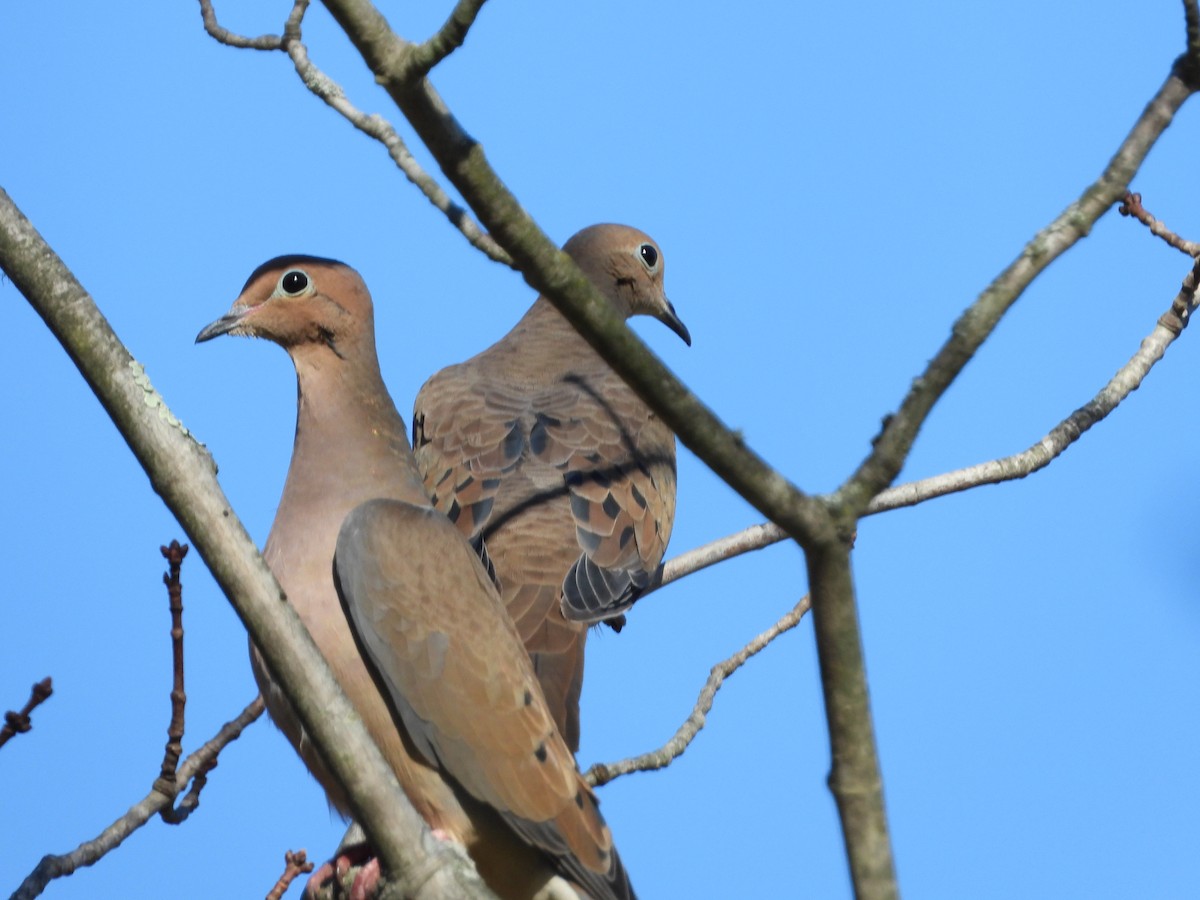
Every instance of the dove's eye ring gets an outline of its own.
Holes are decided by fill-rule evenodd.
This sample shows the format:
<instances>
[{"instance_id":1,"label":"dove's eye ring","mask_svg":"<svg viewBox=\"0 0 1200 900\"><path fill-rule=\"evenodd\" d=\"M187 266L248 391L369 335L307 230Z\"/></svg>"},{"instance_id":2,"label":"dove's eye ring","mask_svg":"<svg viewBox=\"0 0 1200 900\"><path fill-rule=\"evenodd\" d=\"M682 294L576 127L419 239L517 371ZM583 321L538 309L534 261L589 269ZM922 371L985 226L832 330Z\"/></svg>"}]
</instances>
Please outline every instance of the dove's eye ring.
<instances>
[{"instance_id":1,"label":"dove's eye ring","mask_svg":"<svg viewBox=\"0 0 1200 900\"><path fill-rule=\"evenodd\" d=\"M279 286L280 291L285 295L294 297L303 293L308 289L310 282L308 275L304 271L297 269L288 270L280 279Z\"/></svg>"}]
</instances>

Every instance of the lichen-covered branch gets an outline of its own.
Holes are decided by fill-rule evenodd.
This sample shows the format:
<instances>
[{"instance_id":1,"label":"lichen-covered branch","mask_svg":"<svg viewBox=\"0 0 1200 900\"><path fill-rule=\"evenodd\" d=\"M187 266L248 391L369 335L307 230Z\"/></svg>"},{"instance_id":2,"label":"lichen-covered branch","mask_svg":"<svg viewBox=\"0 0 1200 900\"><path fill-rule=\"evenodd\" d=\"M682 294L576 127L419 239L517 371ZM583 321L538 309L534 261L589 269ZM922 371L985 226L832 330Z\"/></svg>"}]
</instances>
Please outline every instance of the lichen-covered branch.
<instances>
[{"instance_id":1,"label":"lichen-covered branch","mask_svg":"<svg viewBox=\"0 0 1200 900\"><path fill-rule=\"evenodd\" d=\"M809 609L809 599L806 595L786 614L771 627L754 638L736 653L713 667L692 711L673 736L661 748L613 763L596 763L584 775L592 786L600 786L620 776L639 771L647 771L663 768L683 753L705 725L707 716L713 705L716 694L728 677L782 634L794 628Z\"/></svg>"}]
</instances>

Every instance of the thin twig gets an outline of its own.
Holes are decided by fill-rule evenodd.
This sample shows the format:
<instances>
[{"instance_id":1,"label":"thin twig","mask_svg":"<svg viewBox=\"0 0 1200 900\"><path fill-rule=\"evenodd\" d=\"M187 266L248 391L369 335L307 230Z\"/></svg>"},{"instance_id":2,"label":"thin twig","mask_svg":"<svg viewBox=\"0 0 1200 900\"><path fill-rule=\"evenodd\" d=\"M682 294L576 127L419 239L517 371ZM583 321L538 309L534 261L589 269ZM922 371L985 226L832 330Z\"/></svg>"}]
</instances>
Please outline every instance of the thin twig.
<instances>
[{"instance_id":1,"label":"thin twig","mask_svg":"<svg viewBox=\"0 0 1200 900\"><path fill-rule=\"evenodd\" d=\"M1142 204L1142 197L1140 193L1127 192L1118 208L1118 212L1123 216L1130 216L1147 226L1152 234L1161 238L1170 246L1193 258L1200 256L1200 244L1184 239L1169 229L1146 210Z\"/></svg>"},{"instance_id":2,"label":"thin twig","mask_svg":"<svg viewBox=\"0 0 1200 900\"><path fill-rule=\"evenodd\" d=\"M30 698L19 712L7 711L4 715L4 724L0 729L0 747L17 734L22 734L31 730L32 726L30 715L33 710L53 694L52 678L46 677L32 686Z\"/></svg>"},{"instance_id":3,"label":"thin twig","mask_svg":"<svg viewBox=\"0 0 1200 900\"><path fill-rule=\"evenodd\" d=\"M45 856L9 900L34 900L53 879L69 875L81 867L92 865L120 844L161 810L170 805L171 798L153 788L148 794L95 838L80 845L74 850L66 854ZM184 760L176 776L176 793L184 788L188 780L201 771L212 768L221 750L240 735L244 729L262 714L264 707L260 697L256 697L235 719L225 724L214 737Z\"/></svg>"},{"instance_id":4,"label":"thin twig","mask_svg":"<svg viewBox=\"0 0 1200 900\"><path fill-rule=\"evenodd\" d=\"M1186 277L1170 308L1160 317L1153 330L1142 342L1133 356L1092 399L1057 425L1040 441L1022 452L1000 459L893 488L883 492L871 502L866 514L872 514L915 504L928 499L978 486L1021 478L1044 467L1081 437L1087 430L1110 414L1126 397L1139 387L1146 376L1184 329L1196 307L1196 291L1200 275L1200 262L1198 260Z\"/></svg>"},{"instance_id":5,"label":"thin twig","mask_svg":"<svg viewBox=\"0 0 1200 900\"><path fill-rule=\"evenodd\" d=\"M270 51L283 49L283 40L281 36L268 34L253 38L231 32L219 24L211 0L199 0L205 29L208 34L220 43L237 48ZM308 0L298 0L295 7L308 6Z\"/></svg>"},{"instance_id":6,"label":"thin twig","mask_svg":"<svg viewBox=\"0 0 1200 900\"><path fill-rule=\"evenodd\" d=\"M393 126L381 115L362 112L350 102L343 89L312 62L303 43L298 40L287 40L285 48L295 67L297 73L306 87L360 131L382 144L395 164L409 181L464 235L471 244L493 260L512 267L512 260L496 242L478 226L467 210L454 202L433 177L428 174L415 159Z\"/></svg>"},{"instance_id":7,"label":"thin twig","mask_svg":"<svg viewBox=\"0 0 1200 900\"><path fill-rule=\"evenodd\" d=\"M486 0L459 0L450 16L438 32L425 42L411 47L407 58L406 79L415 80L426 77L433 68L463 44L469 30Z\"/></svg>"},{"instance_id":8,"label":"thin twig","mask_svg":"<svg viewBox=\"0 0 1200 900\"><path fill-rule=\"evenodd\" d=\"M182 787L176 780L176 768L182 752L182 741L185 731L186 697L184 675L183 613L180 568L189 548L173 539L169 546L160 547L160 551L169 564L169 570L162 580L168 589L169 605L172 618L173 686L171 694L172 714L160 777L154 781L154 788L170 798L170 803L158 812L165 824L176 825L182 824L198 806L200 795L206 785L208 774L218 764L215 756L196 770L188 792L177 806L172 805Z\"/></svg>"},{"instance_id":9,"label":"thin twig","mask_svg":"<svg viewBox=\"0 0 1200 900\"><path fill-rule=\"evenodd\" d=\"M189 548L173 539L169 546L160 546L160 551L169 564L169 572L162 578L168 590L169 608L172 620L173 686L171 692L172 715L168 728L168 738L159 776L153 787L174 800L176 770L182 753L182 741L185 731L186 694L184 684L183 632L182 615L182 588L180 580L181 565ZM164 821L170 824L179 824L187 814L177 815L171 806L161 812Z\"/></svg>"},{"instance_id":10,"label":"thin twig","mask_svg":"<svg viewBox=\"0 0 1200 900\"><path fill-rule=\"evenodd\" d=\"M382 116L364 112L351 103L342 87L313 63L302 40L302 20L311 0L296 0L285 24L283 36L268 35L252 38L231 32L220 25L211 0L200 0L205 29L210 36L228 46L261 50L280 50L286 52L305 87L363 133L382 144L398 169L454 227L464 235L470 244L493 260L511 267L512 259L479 225L465 208L454 202L436 180L421 167L393 126ZM452 41L456 35L459 45L484 0L461 1L449 20L431 41ZM443 55L453 51L450 46Z\"/></svg>"},{"instance_id":11,"label":"thin twig","mask_svg":"<svg viewBox=\"0 0 1200 900\"><path fill-rule=\"evenodd\" d=\"M304 849L294 852L290 851L285 851L285 870L275 885L266 896L266 900L281 900L291 885L299 875L313 872L314 864L308 860Z\"/></svg>"},{"instance_id":12,"label":"thin twig","mask_svg":"<svg viewBox=\"0 0 1200 900\"><path fill-rule=\"evenodd\" d=\"M809 597L805 596L785 615L770 628L757 636L736 653L713 667L692 711L673 736L659 749L610 764L596 763L585 772L585 779L593 786L603 785L617 777L638 771L647 771L663 768L683 753L705 725L707 715L713 705L716 694L726 679L779 636L795 627L809 609Z\"/></svg>"}]
</instances>

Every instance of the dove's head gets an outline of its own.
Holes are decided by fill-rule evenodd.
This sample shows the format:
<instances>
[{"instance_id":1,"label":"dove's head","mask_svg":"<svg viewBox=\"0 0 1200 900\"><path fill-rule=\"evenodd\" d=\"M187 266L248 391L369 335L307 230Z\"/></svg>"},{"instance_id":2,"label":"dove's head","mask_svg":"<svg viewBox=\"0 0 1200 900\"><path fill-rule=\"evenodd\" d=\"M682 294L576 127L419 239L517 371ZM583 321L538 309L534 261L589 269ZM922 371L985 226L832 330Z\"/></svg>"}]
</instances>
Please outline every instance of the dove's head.
<instances>
[{"instance_id":1,"label":"dove's head","mask_svg":"<svg viewBox=\"0 0 1200 900\"><path fill-rule=\"evenodd\" d=\"M649 315L664 323L690 346L690 334L676 313L664 290L664 261L662 252L654 240L640 230L627 226L601 223L584 229L568 240L563 249L614 304L624 316Z\"/></svg>"},{"instance_id":2,"label":"dove's head","mask_svg":"<svg viewBox=\"0 0 1200 900\"><path fill-rule=\"evenodd\" d=\"M311 349L321 352L329 350L344 360L348 353L358 353L364 344L374 353L373 306L366 285L355 270L338 261L305 255L289 255L275 258L259 266L251 275L228 313L201 330L195 340L200 343L224 334L265 338L282 346L294 357Z\"/></svg>"}]
</instances>

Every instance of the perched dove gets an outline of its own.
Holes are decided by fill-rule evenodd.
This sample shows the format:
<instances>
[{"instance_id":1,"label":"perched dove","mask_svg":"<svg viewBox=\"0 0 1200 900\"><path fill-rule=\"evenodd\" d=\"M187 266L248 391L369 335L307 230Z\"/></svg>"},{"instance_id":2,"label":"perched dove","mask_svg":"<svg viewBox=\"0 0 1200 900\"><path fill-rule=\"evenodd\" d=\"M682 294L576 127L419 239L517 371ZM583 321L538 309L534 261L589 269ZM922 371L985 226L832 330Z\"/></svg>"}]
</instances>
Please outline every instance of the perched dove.
<instances>
[{"instance_id":1,"label":"perched dove","mask_svg":"<svg viewBox=\"0 0 1200 900\"><path fill-rule=\"evenodd\" d=\"M577 749L586 624L615 616L630 606L656 573L672 530L676 493L675 442L671 432L544 297L539 297L513 330L487 350L430 378L416 398L413 420L413 450L434 504L469 538L491 570L536 670L555 720L572 749ZM622 316L645 314L658 318L690 345L690 335L663 292L663 256L656 243L641 231L621 225L595 225L574 235L563 248Z\"/></svg>"},{"instance_id":2,"label":"perched dove","mask_svg":"<svg viewBox=\"0 0 1200 900\"><path fill-rule=\"evenodd\" d=\"M254 271L228 314L200 331L198 343L226 333L266 338L285 347L295 366L299 388L294 452L277 513L263 555L408 795L431 827L464 844L485 880L503 898L625 898L635 896L595 800L554 722L518 635L474 549L428 501L406 437L405 426L382 381L376 355L371 297L359 274L338 261L290 255L269 261ZM347 802L255 650L251 663L270 712L339 810L348 812Z\"/></svg>"}]
</instances>

